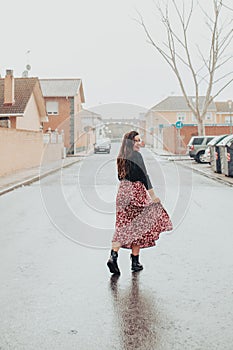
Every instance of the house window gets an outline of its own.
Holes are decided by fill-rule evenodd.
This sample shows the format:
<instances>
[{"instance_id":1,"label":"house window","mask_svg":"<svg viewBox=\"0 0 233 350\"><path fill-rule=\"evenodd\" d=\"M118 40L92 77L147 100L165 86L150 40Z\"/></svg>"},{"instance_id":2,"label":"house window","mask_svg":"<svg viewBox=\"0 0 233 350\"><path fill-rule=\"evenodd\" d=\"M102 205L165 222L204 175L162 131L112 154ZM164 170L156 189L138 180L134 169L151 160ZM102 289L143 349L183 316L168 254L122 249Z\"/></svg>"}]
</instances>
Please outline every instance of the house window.
<instances>
[{"instance_id":1,"label":"house window","mask_svg":"<svg viewBox=\"0 0 233 350\"><path fill-rule=\"evenodd\" d=\"M228 124L232 124L233 120L233 115L229 116L231 115L227 116L225 116L225 123Z\"/></svg>"},{"instance_id":2,"label":"house window","mask_svg":"<svg viewBox=\"0 0 233 350\"><path fill-rule=\"evenodd\" d=\"M212 112L207 112L205 116L205 120L210 121L213 119L213 115Z\"/></svg>"},{"instance_id":3,"label":"house window","mask_svg":"<svg viewBox=\"0 0 233 350\"><path fill-rule=\"evenodd\" d=\"M56 101L47 101L46 104L46 108L48 115L58 115L59 113L58 106L58 102Z\"/></svg>"},{"instance_id":4,"label":"house window","mask_svg":"<svg viewBox=\"0 0 233 350\"><path fill-rule=\"evenodd\" d=\"M193 122L197 123L197 119L195 115L192 113L192 122Z\"/></svg>"},{"instance_id":5,"label":"house window","mask_svg":"<svg viewBox=\"0 0 233 350\"><path fill-rule=\"evenodd\" d=\"M185 121L186 117L186 113L184 112L178 112L177 115L177 120L180 121Z\"/></svg>"},{"instance_id":6,"label":"house window","mask_svg":"<svg viewBox=\"0 0 233 350\"><path fill-rule=\"evenodd\" d=\"M0 127L9 128L11 127L11 123L9 117L3 117L1 118L0 119Z\"/></svg>"}]
</instances>

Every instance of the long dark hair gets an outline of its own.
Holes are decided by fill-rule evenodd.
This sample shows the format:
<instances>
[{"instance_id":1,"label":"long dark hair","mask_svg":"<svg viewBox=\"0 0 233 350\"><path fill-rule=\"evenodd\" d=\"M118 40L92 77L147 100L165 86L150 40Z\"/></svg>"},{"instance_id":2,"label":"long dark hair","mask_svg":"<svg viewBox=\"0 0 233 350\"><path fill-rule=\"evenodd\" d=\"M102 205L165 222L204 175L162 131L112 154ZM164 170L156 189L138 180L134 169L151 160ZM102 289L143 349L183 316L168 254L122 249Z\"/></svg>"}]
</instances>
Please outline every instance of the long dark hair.
<instances>
[{"instance_id":1,"label":"long dark hair","mask_svg":"<svg viewBox=\"0 0 233 350\"><path fill-rule=\"evenodd\" d=\"M133 152L134 139L135 137L136 136L140 134L136 131L130 131L124 135L122 143L117 159L117 165L118 175L120 179L123 179L127 175L129 166L129 162L126 161L131 157L131 156Z\"/></svg>"}]
</instances>

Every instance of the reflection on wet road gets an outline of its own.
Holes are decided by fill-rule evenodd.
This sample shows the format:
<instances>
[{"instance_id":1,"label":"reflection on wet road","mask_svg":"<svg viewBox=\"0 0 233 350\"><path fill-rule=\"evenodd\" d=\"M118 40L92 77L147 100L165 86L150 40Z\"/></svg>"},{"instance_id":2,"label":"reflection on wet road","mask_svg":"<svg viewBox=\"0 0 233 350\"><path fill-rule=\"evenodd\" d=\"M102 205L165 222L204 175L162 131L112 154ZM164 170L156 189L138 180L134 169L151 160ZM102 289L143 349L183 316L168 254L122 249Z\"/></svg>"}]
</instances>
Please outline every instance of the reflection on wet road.
<instances>
[{"instance_id":1,"label":"reflection on wet road","mask_svg":"<svg viewBox=\"0 0 233 350\"><path fill-rule=\"evenodd\" d=\"M148 349L155 349L159 339L156 326L160 320L154 302L153 297L150 292L140 291L140 286L139 281L140 277L140 273L132 273L131 284L124 290L120 290L118 287L118 282L119 276L112 276L110 280L110 289L112 296L112 300L115 312L115 326L112 327L120 330L119 338L122 339L122 348L129 350L137 348Z\"/></svg>"}]
</instances>

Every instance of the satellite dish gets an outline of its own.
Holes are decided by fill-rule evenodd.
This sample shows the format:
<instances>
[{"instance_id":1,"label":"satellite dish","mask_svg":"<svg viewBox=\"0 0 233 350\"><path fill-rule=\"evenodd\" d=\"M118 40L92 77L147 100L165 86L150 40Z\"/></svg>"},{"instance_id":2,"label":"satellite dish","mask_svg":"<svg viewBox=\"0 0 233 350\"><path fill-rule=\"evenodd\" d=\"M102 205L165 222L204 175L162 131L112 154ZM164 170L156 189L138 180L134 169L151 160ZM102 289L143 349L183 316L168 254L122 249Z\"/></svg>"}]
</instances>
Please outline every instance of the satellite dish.
<instances>
[{"instance_id":1,"label":"satellite dish","mask_svg":"<svg viewBox=\"0 0 233 350\"><path fill-rule=\"evenodd\" d=\"M31 66L28 64L27 63L26 68L29 72L31 70Z\"/></svg>"}]
</instances>

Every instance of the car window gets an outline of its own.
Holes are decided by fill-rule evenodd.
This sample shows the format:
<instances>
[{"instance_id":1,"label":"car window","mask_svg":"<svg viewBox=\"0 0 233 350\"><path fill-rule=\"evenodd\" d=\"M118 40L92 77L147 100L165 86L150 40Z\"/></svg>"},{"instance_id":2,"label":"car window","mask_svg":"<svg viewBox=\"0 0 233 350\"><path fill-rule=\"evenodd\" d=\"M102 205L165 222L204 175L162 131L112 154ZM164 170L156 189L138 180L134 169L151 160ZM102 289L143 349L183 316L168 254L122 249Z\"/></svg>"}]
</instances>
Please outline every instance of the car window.
<instances>
[{"instance_id":1,"label":"car window","mask_svg":"<svg viewBox=\"0 0 233 350\"><path fill-rule=\"evenodd\" d=\"M203 141L204 138L195 138L193 141L193 145L201 145Z\"/></svg>"},{"instance_id":2,"label":"car window","mask_svg":"<svg viewBox=\"0 0 233 350\"><path fill-rule=\"evenodd\" d=\"M214 138L212 137L208 138L207 139L207 144Z\"/></svg>"}]
</instances>

